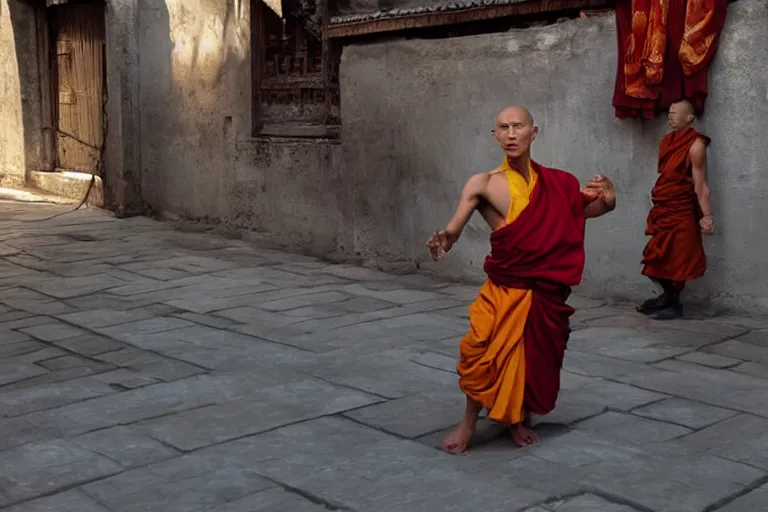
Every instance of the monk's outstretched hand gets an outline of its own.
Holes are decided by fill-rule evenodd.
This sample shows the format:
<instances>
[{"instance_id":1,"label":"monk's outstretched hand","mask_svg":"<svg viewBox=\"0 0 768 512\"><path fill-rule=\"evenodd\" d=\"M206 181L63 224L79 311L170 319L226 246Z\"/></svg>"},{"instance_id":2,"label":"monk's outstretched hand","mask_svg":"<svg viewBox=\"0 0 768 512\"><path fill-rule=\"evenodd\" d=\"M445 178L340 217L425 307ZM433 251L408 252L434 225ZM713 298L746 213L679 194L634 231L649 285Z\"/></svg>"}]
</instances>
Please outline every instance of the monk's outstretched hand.
<instances>
[{"instance_id":1,"label":"monk's outstretched hand","mask_svg":"<svg viewBox=\"0 0 768 512\"><path fill-rule=\"evenodd\" d=\"M595 197L600 197L605 204L605 207L610 211L614 210L616 203L616 195L614 186L610 179L600 174L598 174L589 181L584 187L583 192L588 195Z\"/></svg>"},{"instance_id":2,"label":"monk's outstretched hand","mask_svg":"<svg viewBox=\"0 0 768 512\"><path fill-rule=\"evenodd\" d=\"M456 237L451 235L444 230L436 231L427 241L427 244L430 254L434 261L438 261L444 257L445 255L451 248L456 241Z\"/></svg>"}]
</instances>

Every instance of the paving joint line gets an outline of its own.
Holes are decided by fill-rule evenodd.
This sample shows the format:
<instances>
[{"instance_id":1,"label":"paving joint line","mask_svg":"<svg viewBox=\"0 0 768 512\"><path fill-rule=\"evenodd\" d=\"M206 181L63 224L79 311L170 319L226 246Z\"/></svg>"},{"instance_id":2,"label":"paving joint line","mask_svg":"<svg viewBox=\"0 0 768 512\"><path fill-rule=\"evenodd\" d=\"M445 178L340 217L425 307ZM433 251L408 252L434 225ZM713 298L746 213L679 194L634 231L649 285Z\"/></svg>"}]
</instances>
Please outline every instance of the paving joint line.
<instances>
[{"instance_id":1,"label":"paving joint line","mask_svg":"<svg viewBox=\"0 0 768 512\"><path fill-rule=\"evenodd\" d=\"M755 480L741 489L705 508L702 512L713 512L718 510L733 502L739 498L744 496L757 489L767 483L768 483L768 475L767 475Z\"/></svg>"}]
</instances>

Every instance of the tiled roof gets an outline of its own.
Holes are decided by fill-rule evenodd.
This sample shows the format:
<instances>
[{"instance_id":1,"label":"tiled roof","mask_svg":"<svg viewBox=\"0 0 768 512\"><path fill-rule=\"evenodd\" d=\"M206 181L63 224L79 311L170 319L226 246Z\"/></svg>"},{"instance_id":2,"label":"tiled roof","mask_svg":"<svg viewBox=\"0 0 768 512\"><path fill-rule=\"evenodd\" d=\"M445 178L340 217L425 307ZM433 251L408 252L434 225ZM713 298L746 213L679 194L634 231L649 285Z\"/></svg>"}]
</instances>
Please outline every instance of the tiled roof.
<instances>
[{"instance_id":1,"label":"tiled roof","mask_svg":"<svg viewBox=\"0 0 768 512\"><path fill-rule=\"evenodd\" d=\"M508 5L522 3L528 0L472 0L474 1L454 2L449 2L440 4L401 9L395 9L370 13L335 16L331 18L331 25L365 22L368 21L381 21L403 17L436 13L445 13L453 11L458 11L475 8Z\"/></svg>"}]
</instances>

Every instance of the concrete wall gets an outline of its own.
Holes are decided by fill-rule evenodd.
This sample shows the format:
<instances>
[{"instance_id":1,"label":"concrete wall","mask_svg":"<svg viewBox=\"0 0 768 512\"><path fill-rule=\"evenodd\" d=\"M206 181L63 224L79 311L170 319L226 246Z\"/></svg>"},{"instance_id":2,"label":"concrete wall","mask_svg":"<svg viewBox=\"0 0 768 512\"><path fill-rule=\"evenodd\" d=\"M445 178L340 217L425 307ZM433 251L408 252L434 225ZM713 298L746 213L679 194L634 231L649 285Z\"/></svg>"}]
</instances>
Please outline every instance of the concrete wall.
<instances>
[{"instance_id":1,"label":"concrete wall","mask_svg":"<svg viewBox=\"0 0 768 512\"><path fill-rule=\"evenodd\" d=\"M611 104L616 65L616 36L613 15L503 33L442 40L412 40L345 47L342 64L342 95L344 179L353 199L343 227L353 235L348 246L373 261L399 259L424 262L424 240L434 230L443 227L451 215L463 183L472 173L491 170L503 159L490 134L495 111L510 103L529 105L542 131L534 145L534 157L543 164L568 169L583 181L599 171L613 178L619 190L619 208L611 216L591 221L588 230L588 263L582 293L637 299L647 296L653 288L639 273L650 190L654 182L658 142L666 130L663 120L648 122L615 119ZM730 6L726 28L710 80L711 96L699 128L713 138L709 156L717 234L705 240L711 266L708 275L691 286L693 296L727 306L768 308L768 273L765 254L768 247L768 181L764 179L768 150L768 59L763 42L768 40L768 8L764 0L740 0ZM479 218L473 220L455 250L441 265L424 264L437 272L482 280L482 262L488 251L488 230Z\"/></svg>"},{"instance_id":2,"label":"concrete wall","mask_svg":"<svg viewBox=\"0 0 768 512\"><path fill-rule=\"evenodd\" d=\"M23 186L26 170L40 170L43 139L41 122L39 75L37 59L37 37L35 9L32 5L16 0L0 0L0 84L0 186Z\"/></svg>"},{"instance_id":3,"label":"concrete wall","mask_svg":"<svg viewBox=\"0 0 768 512\"><path fill-rule=\"evenodd\" d=\"M334 142L305 140L281 141L253 139L236 142L235 156L227 182L224 187L226 202L225 222L236 227L270 233L281 241L291 243L294 248L326 256L347 249L340 234L344 232L343 213L345 192L339 146Z\"/></svg>"}]
</instances>

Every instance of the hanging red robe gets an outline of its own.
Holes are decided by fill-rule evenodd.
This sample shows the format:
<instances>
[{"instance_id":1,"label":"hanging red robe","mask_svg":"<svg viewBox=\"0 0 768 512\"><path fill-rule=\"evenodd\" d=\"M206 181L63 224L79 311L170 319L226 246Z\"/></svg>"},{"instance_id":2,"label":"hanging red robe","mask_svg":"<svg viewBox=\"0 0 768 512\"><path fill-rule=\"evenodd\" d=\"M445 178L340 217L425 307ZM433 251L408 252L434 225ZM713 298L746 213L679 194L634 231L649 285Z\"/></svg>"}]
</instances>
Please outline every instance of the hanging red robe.
<instances>
[{"instance_id":1,"label":"hanging red robe","mask_svg":"<svg viewBox=\"0 0 768 512\"><path fill-rule=\"evenodd\" d=\"M671 104L686 99L693 104L698 116L703 112L708 90L707 84L708 68L715 53L727 12L727 0L634 0L617 0L616 14L618 45L618 63L613 102L616 117L651 119L659 112L667 110Z\"/></svg>"}]
</instances>

